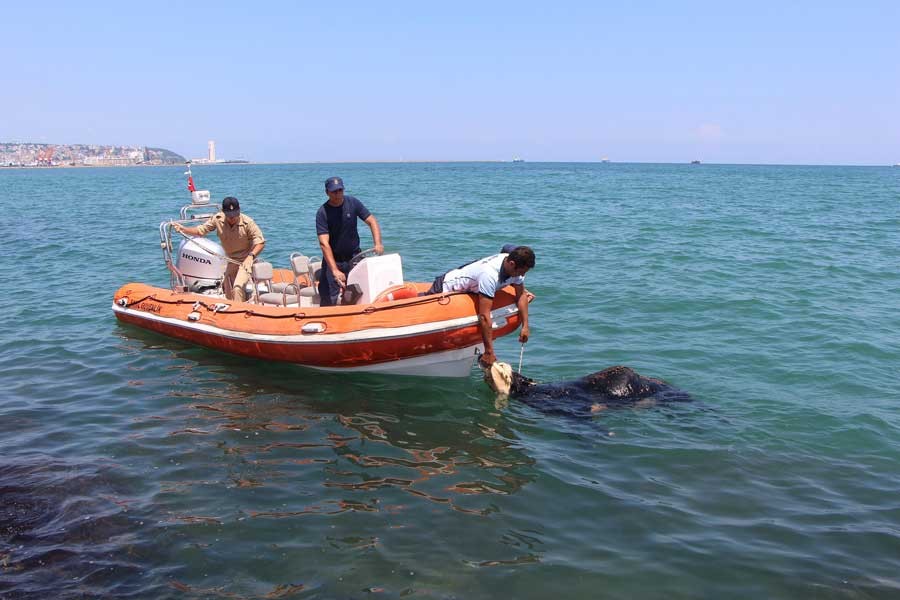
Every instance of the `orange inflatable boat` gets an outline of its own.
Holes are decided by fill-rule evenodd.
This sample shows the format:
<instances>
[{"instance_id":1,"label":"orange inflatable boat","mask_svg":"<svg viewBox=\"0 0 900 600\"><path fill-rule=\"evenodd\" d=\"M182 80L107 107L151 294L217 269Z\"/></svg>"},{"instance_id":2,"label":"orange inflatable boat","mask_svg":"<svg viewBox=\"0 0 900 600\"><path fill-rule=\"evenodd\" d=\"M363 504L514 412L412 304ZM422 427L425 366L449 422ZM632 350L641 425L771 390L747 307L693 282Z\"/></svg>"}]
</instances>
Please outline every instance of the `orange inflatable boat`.
<instances>
[{"instance_id":1,"label":"orange inflatable boat","mask_svg":"<svg viewBox=\"0 0 900 600\"><path fill-rule=\"evenodd\" d=\"M140 283L127 283L114 294L112 308L119 321L213 349L263 360L284 361L318 369L345 371L363 371L426 376L467 376L483 344L476 314L476 296L464 293L418 296L430 284L404 282L399 254L376 256L364 252L349 274L342 305L320 308L315 281L322 262L299 254L290 255L290 269L274 269L269 262L254 262L246 303L228 300L221 289L227 259L220 245L208 238L183 238L176 250L171 220L160 224L161 247L171 275L169 289ZM521 325L512 287L497 292L493 307L494 337L506 336ZM194 203L181 209L181 224L196 224L216 212L203 192L193 192Z\"/></svg>"}]
</instances>

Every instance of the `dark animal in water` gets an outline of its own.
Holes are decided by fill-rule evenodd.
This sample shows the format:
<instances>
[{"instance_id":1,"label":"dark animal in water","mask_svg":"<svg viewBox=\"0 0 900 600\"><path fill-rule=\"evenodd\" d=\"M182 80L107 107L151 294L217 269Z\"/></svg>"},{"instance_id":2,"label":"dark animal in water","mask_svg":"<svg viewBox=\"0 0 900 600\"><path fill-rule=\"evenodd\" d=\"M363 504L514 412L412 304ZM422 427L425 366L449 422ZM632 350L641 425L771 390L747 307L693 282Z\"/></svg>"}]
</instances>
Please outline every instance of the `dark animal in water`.
<instances>
[{"instance_id":1,"label":"dark animal in water","mask_svg":"<svg viewBox=\"0 0 900 600\"><path fill-rule=\"evenodd\" d=\"M543 412L576 416L590 416L611 407L622 406L640 406L692 400L687 393L672 386L663 380L642 376L629 367L615 366L591 374L576 380L554 383L539 383L516 372L502 364L485 372L485 377L489 385L501 394L505 392L504 385L508 380L508 395Z\"/></svg>"}]
</instances>

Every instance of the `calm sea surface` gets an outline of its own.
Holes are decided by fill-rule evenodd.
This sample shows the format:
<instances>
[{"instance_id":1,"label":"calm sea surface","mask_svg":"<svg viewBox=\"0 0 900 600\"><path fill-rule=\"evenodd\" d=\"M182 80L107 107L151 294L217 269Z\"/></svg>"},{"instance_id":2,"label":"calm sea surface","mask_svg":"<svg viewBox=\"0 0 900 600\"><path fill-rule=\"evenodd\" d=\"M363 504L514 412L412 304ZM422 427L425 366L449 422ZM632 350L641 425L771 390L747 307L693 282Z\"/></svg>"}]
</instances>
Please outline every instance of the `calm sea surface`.
<instances>
[{"instance_id":1,"label":"calm sea surface","mask_svg":"<svg viewBox=\"0 0 900 600\"><path fill-rule=\"evenodd\" d=\"M522 371L541 382L574 378L618 363L688 390L695 401L668 406L608 410L587 421L548 415L514 401L500 408L476 371L462 380L336 375L220 354L118 324L110 308L113 292L127 281L168 282L159 247L158 226L188 200L182 168L0 170L1 237L5 241L0 276L0 598L899 598L900 581L900 168L599 164L449 164L255 165L195 167L195 181L217 199L234 194L267 235L266 258L283 267L294 250L317 256L313 222L326 176L337 175L379 217L387 250L401 253L407 279L423 281L466 261L496 252L506 241L530 244L538 256L527 286L537 294ZM517 365L520 347L513 335L498 343L499 358Z\"/></svg>"}]
</instances>

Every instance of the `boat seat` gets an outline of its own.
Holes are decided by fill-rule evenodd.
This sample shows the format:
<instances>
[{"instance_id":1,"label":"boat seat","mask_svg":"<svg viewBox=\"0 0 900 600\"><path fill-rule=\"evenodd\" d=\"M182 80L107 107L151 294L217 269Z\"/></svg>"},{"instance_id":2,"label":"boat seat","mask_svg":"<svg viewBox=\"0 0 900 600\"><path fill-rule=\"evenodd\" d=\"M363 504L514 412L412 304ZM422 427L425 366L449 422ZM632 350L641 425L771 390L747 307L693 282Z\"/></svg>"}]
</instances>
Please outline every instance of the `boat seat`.
<instances>
[{"instance_id":1,"label":"boat seat","mask_svg":"<svg viewBox=\"0 0 900 600\"><path fill-rule=\"evenodd\" d=\"M308 262L308 277L310 282L309 286L301 289L300 292L301 297L306 299L302 305L314 305L318 306L320 303L320 299L318 291L318 285L321 273L322 265L322 259L310 259Z\"/></svg>"},{"instance_id":2,"label":"boat seat","mask_svg":"<svg viewBox=\"0 0 900 600\"><path fill-rule=\"evenodd\" d=\"M282 292L269 292L258 294L258 304L281 306L299 306L303 305L301 296L295 293L297 290L293 284L289 284Z\"/></svg>"},{"instance_id":3,"label":"boat seat","mask_svg":"<svg viewBox=\"0 0 900 600\"><path fill-rule=\"evenodd\" d=\"M281 292L272 291L274 271L271 263L264 261L258 261L253 264L251 272L253 283L255 301L259 304L277 305L284 306L291 304L299 304L299 298L297 294L290 294L287 290L296 291L296 288L287 288Z\"/></svg>"},{"instance_id":4,"label":"boat seat","mask_svg":"<svg viewBox=\"0 0 900 600\"><path fill-rule=\"evenodd\" d=\"M272 292L284 292L287 287L295 286L297 290L306 287L306 283L301 283L300 277L309 278L309 266L310 258L300 253L291 253L289 262L293 277L292 283L284 282L277 282L272 285Z\"/></svg>"},{"instance_id":5,"label":"boat seat","mask_svg":"<svg viewBox=\"0 0 900 600\"><path fill-rule=\"evenodd\" d=\"M308 274L310 281L311 286L317 287L320 278L322 265L322 259L311 259L308 264Z\"/></svg>"}]
</instances>

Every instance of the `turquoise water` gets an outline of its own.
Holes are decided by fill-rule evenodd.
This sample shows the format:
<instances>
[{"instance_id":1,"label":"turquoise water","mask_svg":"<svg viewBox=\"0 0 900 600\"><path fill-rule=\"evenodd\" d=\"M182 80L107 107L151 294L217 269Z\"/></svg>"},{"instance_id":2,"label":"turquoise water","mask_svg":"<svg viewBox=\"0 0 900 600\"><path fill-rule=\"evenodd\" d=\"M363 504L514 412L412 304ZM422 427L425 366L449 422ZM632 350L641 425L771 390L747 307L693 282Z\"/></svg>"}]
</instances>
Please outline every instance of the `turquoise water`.
<instances>
[{"instance_id":1,"label":"turquoise water","mask_svg":"<svg viewBox=\"0 0 900 600\"><path fill-rule=\"evenodd\" d=\"M609 410L587 421L547 415L516 402L500 407L475 371L463 381L335 375L215 353L117 324L110 307L113 291L130 280L167 284L156 228L187 200L181 168L34 170L0 170L1 235L7 242L0 270L6 289L0 298L0 597L21 598L725 598L900 598L900 313L900 168L683 165L454 164L250 165L194 168L196 182L218 199L234 194L268 237L265 256L284 267L292 250L316 255L313 224L325 177L339 174L380 220L387 250L401 252L408 280L428 280L448 267L495 252L505 241L532 244L538 256L527 286L536 293L523 372L541 382L573 378L620 363L691 392L693 403ZM498 342L499 358L517 364L520 346L512 335Z\"/></svg>"}]
</instances>

